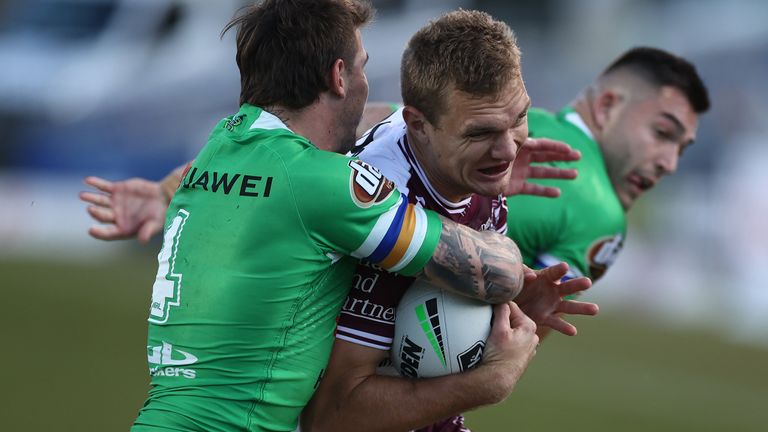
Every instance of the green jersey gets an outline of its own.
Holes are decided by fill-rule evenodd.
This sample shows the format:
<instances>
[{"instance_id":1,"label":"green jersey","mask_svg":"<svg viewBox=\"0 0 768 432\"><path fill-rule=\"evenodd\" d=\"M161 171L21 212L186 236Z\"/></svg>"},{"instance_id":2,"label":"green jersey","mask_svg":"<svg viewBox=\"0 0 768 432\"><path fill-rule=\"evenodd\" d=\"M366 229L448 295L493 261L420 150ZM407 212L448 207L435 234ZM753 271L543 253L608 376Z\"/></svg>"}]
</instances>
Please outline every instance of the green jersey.
<instances>
[{"instance_id":1,"label":"green jersey","mask_svg":"<svg viewBox=\"0 0 768 432\"><path fill-rule=\"evenodd\" d=\"M508 234L518 245L528 266L543 267L565 260L572 270L568 277L585 275L595 280L599 279L615 259L622 246L626 231L625 214L610 181L600 149L583 120L573 109L567 108L554 115L543 110L531 109L528 114L529 132L530 137L545 137L565 142L582 153L581 161L551 164L560 167L579 169L578 177L574 180L566 181L543 180L539 183L560 187L562 194L556 199L519 195L508 198Z\"/></svg>"},{"instance_id":2,"label":"green jersey","mask_svg":"<svg viewBox=\"0 0 768 432\"><path fill-rule=\"evenodd\" d=\"M169 207L150 310L147 352L152 388L132 430L291 431L296 427L298 417L317 385L330 353L336 318L349 289L357 258L364 258L390 270L410 276L420 270L435 250L441 230L439 216L409 204L392 183L375 168L356 159L321 150L291 130L276 117L259 108L245 104L237 115L225 119L217 125L204 148L188 169Z\"/></svg>"}]
</instances>

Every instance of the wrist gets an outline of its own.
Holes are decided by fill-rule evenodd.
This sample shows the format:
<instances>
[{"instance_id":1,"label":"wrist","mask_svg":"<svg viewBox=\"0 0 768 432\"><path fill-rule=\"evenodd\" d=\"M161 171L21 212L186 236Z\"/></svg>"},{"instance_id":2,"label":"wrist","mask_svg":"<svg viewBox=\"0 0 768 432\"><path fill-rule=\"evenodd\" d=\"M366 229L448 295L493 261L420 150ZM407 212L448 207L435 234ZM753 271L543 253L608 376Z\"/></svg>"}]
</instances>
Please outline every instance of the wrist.
<instances>
[{"instance_id":1,"label":"wrist","mask_svg":"<svg viewBox=\"0 0 768 432\"><path fill-rule=\"evenodd\" d=\"M170 180L166 177L157 184L159 191L159 196L163 199L165 203L170 203L174 193L178 186L178 183L174 186Z\"/></svg>"},{"instance_id":2,"label":"wrist","mask_svg":"<svg viewBox=\"0 0 768 432\"><path fill-rule=\"evenodd\" d=\"M181 183L184 167L179 167L175 169L158 183L160 190L161 197L163 198L166 203L170 203L173 196Z\"/></svg>"},{"instance_id":3,"label":"wrist","mask_svg":"<svg viewBox=\"0 0 768 432\"><path fill-rule=\"evenodd\" d=\"M481 363L476 368L466 373L472 373L477 374L471 379L480 384L484 398L481 403L484 405L493 405L504 401L512 391L519 377L519 373L511 368L502 366L494 363Z\"/></svg>"}]
</instances>

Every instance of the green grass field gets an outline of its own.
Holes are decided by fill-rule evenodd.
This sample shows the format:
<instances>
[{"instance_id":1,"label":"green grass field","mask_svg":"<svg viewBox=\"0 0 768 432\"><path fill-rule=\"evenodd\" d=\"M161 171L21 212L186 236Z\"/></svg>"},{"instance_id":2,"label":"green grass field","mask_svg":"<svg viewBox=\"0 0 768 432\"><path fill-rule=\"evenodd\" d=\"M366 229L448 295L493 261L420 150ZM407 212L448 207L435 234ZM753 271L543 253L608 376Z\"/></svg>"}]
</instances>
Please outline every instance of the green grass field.
<instances>
[{"instance_id":1,"label":"green grass field","mask_svg":"<svg viewBox=\"0 0 768 432\"><path fill-rule=\"evenodd\" d=\"M649 323L619 319L619 313L603 310L601 317L576 321L581 334L574 338L554 336L540 347L537 357L512 396L505 403L469 413L468 422L475 432L508 431L697 431L768 431L768 351L730 345L709 334L666 330ZM0 261L2 308L0 333L2 337L0 431L106 431L127 430L144 398L148 385L145 345L147 307L154 273L154 254L144 253L127 255L91 265Z\"/></svg>"}]
</instances>

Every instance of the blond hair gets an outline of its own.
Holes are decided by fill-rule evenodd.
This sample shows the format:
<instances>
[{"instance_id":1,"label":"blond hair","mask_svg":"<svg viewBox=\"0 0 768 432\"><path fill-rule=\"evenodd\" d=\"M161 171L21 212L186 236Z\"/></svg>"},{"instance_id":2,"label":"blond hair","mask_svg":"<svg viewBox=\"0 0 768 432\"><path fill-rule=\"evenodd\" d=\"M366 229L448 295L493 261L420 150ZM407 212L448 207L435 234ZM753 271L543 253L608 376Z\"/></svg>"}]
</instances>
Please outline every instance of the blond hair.
<instances>
[{"instance_id":1,"label":"blond hair","mask_svg":"<svg viewBox=\"0 0 768 432\"><path fill-rule=\"evenodd\" d=\"M431 22L417 32L410 40L403 55L401 65L401 93L404 104L415 107L424 114L429 122L435 125L440 113L445 111L446 98L448 90L458 90L481 97L497 95L513 80L521 77L520 54L513 31L504 23L494 19L487 13L470 10L458 10L446 14Z\"/></svg>"}]
</instances>

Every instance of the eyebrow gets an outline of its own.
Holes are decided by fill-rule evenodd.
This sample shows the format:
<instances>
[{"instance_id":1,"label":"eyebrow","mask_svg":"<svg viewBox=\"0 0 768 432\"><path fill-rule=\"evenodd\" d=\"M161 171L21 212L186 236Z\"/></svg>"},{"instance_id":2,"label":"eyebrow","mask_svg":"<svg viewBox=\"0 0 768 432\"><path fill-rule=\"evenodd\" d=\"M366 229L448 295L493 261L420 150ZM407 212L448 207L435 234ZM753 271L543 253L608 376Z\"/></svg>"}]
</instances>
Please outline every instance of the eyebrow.
<instances>
[{"instance_id":1,"label":"eyebrow","mask_svg":"<svg viewBox=\"0 0 768 432\"><path fill-rule=\"evenodd\" d=\"M528 98L528 102L526 105L524 109L521 113L521 116L523 113L527 113L527 111L529 111L532 105L532 101L530 97Z\"/></svg>"},{"instance_id":2,"label":"eyebrow","mask_svg":"<svg viewBox=\"0 0 768 432\"><path fill-rule=\"evenodd\" d=\"M664 112L660 115L673 123L675 127L677 135L683 135L686 131L685 127L682 123L677 117L672 114L667 112ZM682 144L687 145L693 144L694 139L693 138Z\"/></svg>"},{"instance_id":3,"label":"eyebrow","mask_svg":"<svg viewBox=\"0 0 768 432\"><path fill-rule=\"evenodd\" d=\"M477 123L472 123L465 125L462 132L461 131L462 136L467 136L472 134L487 133L493 133L498 131L502 129L496 124L489 124L485 122L479 122ZM532 105L530 97L525 107L518 115L518 119L524 116L528 112Z\"/></svg>"},{"instance_id":4,"label":"eyebrow","mask_svg":"<svg viewBox=\"0 0 768 432\"><path fill-rule=\"evenodd\" d=\"M469 136L474 134L495 133L501 129L495 126L479 124L471 124L463 130L462 133L463 136Z\"/></svg>"}]
</instances>

